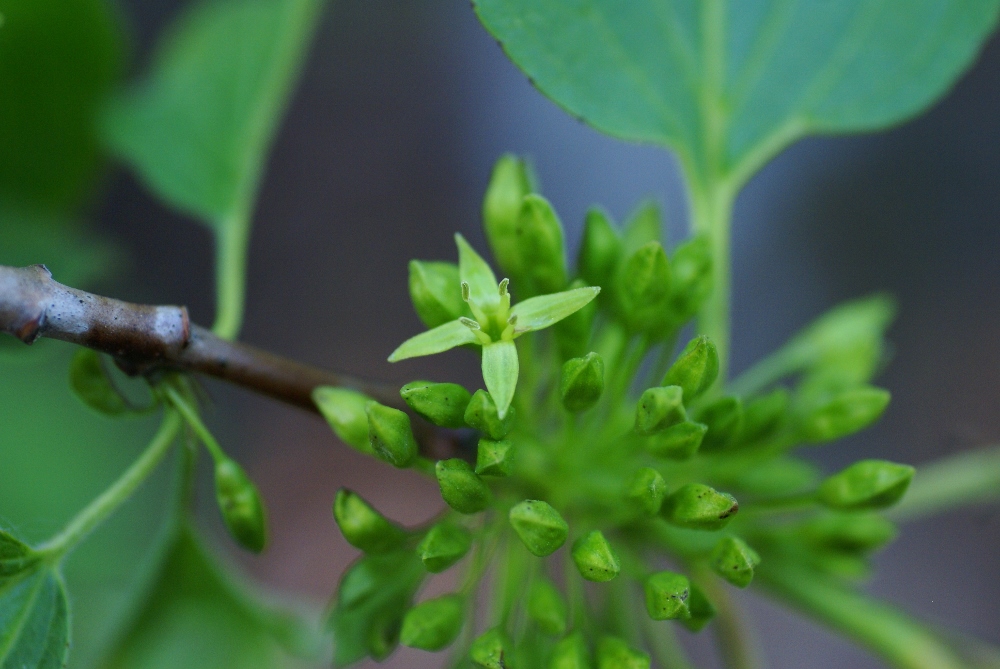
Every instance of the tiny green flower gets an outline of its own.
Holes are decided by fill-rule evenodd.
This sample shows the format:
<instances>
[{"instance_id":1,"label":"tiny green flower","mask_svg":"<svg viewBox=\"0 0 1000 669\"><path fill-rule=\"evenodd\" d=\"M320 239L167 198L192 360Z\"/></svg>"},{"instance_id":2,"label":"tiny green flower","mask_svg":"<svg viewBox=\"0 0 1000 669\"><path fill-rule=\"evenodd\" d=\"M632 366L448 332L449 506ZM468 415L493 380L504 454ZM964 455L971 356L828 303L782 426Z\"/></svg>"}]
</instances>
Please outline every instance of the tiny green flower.
<instances>
[{"instance_id":1,"label":"tiny green flower","mask_svg":"<svg viewBox=\"0 0 1000 669\"><path fill-rule=\"evenodd\" d=\"M404 530L384 517L357 494L347 489L340 489L337 494L333 510L335 519L345 539L353 546L367 553L383 553L394 549L402 544L406 536Z\"/></svg>"},{"instance_id":2,"label":"tiny green flower","mask_svg":"<svg viewBox=\"0 0 1000 669\"><path fill-rule=\"evenodd\" d=\"M403 386L399 394L411 409L434 424L443 427L456 428L465 427L464 414L472 396L463 386L452 383L437 383L426 381L414 381Z\"/></svg>"},{"instance_id":3,"label":"tiny green flower","mask_svg":"<svg viewBox=\"0 0 1000 669\"><path fill-rule=\"evenodd\" d=\"M862 553L875 550L892 541L897 533L897 528L893 523L882 516L874 513L830 513L804 523L796 532L809 544L823 550L852 553Z\"/></svg>"},{"instance_id":4,"label":"tiny green flower","mask_svg":"<svg viewBox=\"0 0 1000 669\"><path fill-rule=\"evenodd\" d=\"M786 416L790 402L790 394L785 388L779 388L755 398L746 403L744 410L744 421L741 438L748 443L765 439L771 437L781 425Z\"/></svg>"},{"instance_id":5,"label":"tiny green flower","mask_svg":"<svg viewBox=\"0 0 1000 669\"><path fill-rule=\"evenodd\" d=\"M615 283L620 311L631 331L640 332L647 330L656 324L667 308L670 296L670 275L669 262L661 244L657 241L650 241L634 252L621 266Z\"/></svg>"},{"instance_id":6,"label":"tiny green flower","mask_svg":"<svg viewBox=\"0 0 1000 669\"><path fill-rule=\"evenodd\" d=\"M468 463L457 458L440 461L436 464L435 471L443 499L450 507L463 514L473 514L481 512L489 506L492 496L489 489Z\"/></svg>"},{"instance_id":7,"label":"tiny green flower","mask_svg":"<svg viewBox=\"0 0 1000 669\"><path fill-rule=\"evenodd\" d=\"M433 328L461 317L470 315L468 308L462 299L458 267L454 263L411 260L409 267L409 289L412 303L417 314L427 327Z\"/></svg>"},{"instance_id":8,"label":"tiny green flower","mask_svg":"<svg viewBox=\"0 0 1000 669\"><path fill-rule=\"evenodd\" d=\"M683 460L691 458L699 449L708 429L705 424L688 421L684 421L646 439L645 444L647 451L653 455L662 458L676 460Z\"/></svg>"},{"instance_id":9,"label":"tiny green flower","mask_svg":"<svg viewBox=\"0 0 1000 669\"><path fill-rule=\"evenodd\" d=\"M480 439L477 448L477 459L475 471L479 475L503 477L511 475L513 468L513 444L508 440L496 440Z\"/></svg>"},{"instance_id":10,"label":"tiny green flower","mask_svg":"<svg viewBox=\"0 0 1000 669\"><path fill-rule=\"evenodd\" d=\"M760 563L760 555L739 538L728 536L721 538L714 548L711 557L711 567L720 576L737 587L744 588L748 586L753 579L755 567Z\"/></svg>"},{"instance_id":11,"label":"tiny green flower","mask_svg":"<svg viewBox=\"0 0 1000 669\"><path fill-rule=\"evenodd\" d=\"M253 482L236 461L229 459L224 459L217 462L215 468L215 484L217 503L226 526L230 533L241 546L255 553L261 553L267 544L267 532L266 513L261 496Z\"/></svg>"},{"instance_id":12,"label":"tiny green flower","mask_svg":"<svg viewBox=\"0 0 1000 669\"><path fill-rule=\"evenodd\" d=\"M700 336L691 340L665 375L662 386L678 386L682 388L684 402L689 403L707 390L714 382L719 372L719 359L716 346L708 336Z\"/></svg>"},{"instance_id":13,"label":"tiny green flower","mask_svg":"<svg viewBox=\"0 0 1000 669\"><path fill-rule=\"evenodd\" d=\"M649 656L642 652L632 648L623 640L617 637L603 637L598 644L597 651L597 669L650 669L651 663Z\"/></svg>"},{"instance_id":14,"label":"tiny green flower","mask_svg":"<svg viewBox=\"0 0 1000 669\"><path fill-rule=\"evenodd\" d=\"M843 391L816 408L803 418L800 430L804 439L814 443L830 441L847 436L867 427L880 417L888 405L890 398L889 392L879 388L864 386Z\"/></svg>"},{"instance_id":15,"label":"tiny green flower","mask_svg":"<svg viewBox=\"0 0 1000 669\"><path fill-rule=\"evenodd\" d=\"M668 571L662 571L647 577L645 584L645 595L647 611L652 620L664 620L681 619L689 617L690 613L688 601L690 596L690 584L688 578L680 574Z\"/></svg>"},{"instance_id":16,"label":"tiny green flower","mask_svg":"<svg viewBox=\"0 0 1000 669\"><path fill-rule=\"evenodd\" d=\"M480 389L475 392L466 409L464 416L464 421L468 426L480 431L493 440L501 440L508 434L513 425L515 413L513 409L509 410L506 416L501 419L492 396L486 391Z\"/></svg>"},{"instance_id":17,"label":"tiny green flower","mask_svg":"<svg viewBox=\"0 0 1000 669\"><path fill-rule=\"evenodd\" d=\"M572 557L579 572L584 579L596 582L606 582L614 579L620 572L620 560L604 536L600 531L595 530L575 541L572 550Z\"/></svg>"},{"instance_id":18,"label":"tiny green flower","mask_svg":"<svg viewBox=\"0 0 1000 669\"><path fill-rule=\"evenodd\" d=\"M672 315L676 322L683 322L695 315L712 291L713 285L711 244L707 236L699 236L686 241L675 248L670 265L672 278L670 299Z\"/></svg>"},{"instance_id":19,"label":"tiny green flower","mask_svg":"<svg viewBox=\"0 0 1000 669\"><path fill-rule=\"evenodd\" d=\"M521 274L511 274L518 283L519 290L522 297L532 297L564 290L568 282L563 235L563 227L552 205L543 196L532 193L524 197L519 214L516 240L518 251L523 263Z\"/></svg>"},{"instance_id":20,"label":"tiny green flower","mask_svg":"<svg viewBox=\"0 0 1000 669\"><path fill-rule=\"evenodd\" d=\"M581 631L575 631L562 639L553 647L547 669L591 669L592 665L590 655L585 638Z\"/></svg>"},{"instance_id":21,"label":"tiny green flower","mask_svg":"<svg viewBox=\"0 0 1000 669\"><path fill-rule=\"evenodd\" d=\"M882 460L861 460L825 480L821 485L818 492L818 500L828 507L841 510L859 510L885 508L896 503L907 490L915 471L913 467Z\"/></svg>"},{"instance_id":22,"label":"tiny green flower","mask_svg":"<svg viewBox=\"0 0 1000 669\"><path fill-rule=\"evenodd\" d=\"M347 389L332 387L318 387L313 392L313 401L336 434L343 442L361 452L368 454L373 453L369 437L369 426L366 408L373 400L364 394Z\"/></svg>"},{"instance_id":23,"label":"tiny green flower","mask_svg":"<svg viewBox=\"0 0 1000 669\"><path fill-rule=\"evenodd\" d=\"M550 505L544 501L532 500L524 500L510 509L509 520L513 528L528 550L535 556L544 557L554 552L565 543L568 533L568 525L559 513Z\"/></svg>"},{"instance_id":24,"label":"tiny green flower","mask_svg":"<svg viewBox=\"0 0 1000 669\"><path fill-rule=\"evenodd\" d=\"M691 483L684 485L666 498L661 513L670 523L690 529L717 530L726 525L739 508L737 500L727 493L719 492L704 484Z\"/></svg>"},{"instance_id":25,"label":"tiny green flower","mask_svg":"<svg viewBox=\"0 0 1000 669\"><path fill-rule=\"evenodd\" d=\"M704 628L708 623L716 614L716 609L700 587L694 583L690 583L690 595L688 601L688 605L690 616L679 620L686 628L693 632L697 632Z\"/></svg>"},{"instance_id":26,"label":"tiny green flower","mask_svg":"<svg viewBox=\"0 0 1000 669\"><path fill-rule=\"evenodd\" d=\"M626 491L626 498L632 506L648 517L658 515L667 492L666 482L660 472L650 467L645 467L636 472L629 484Z\"/></svg>"},{"instance_id":27,"label":"tiny green flower","mask_svg":"<svg viewBox=\"0 0 1000 669\"><path fill-rule=\"evenodd\" d=\"M701 409L697 414L697 420L707 425L708 429L702 441L701 447L702 451L713 451L722 450L734 445L741 432L744 420L742 403L738 397L725 396L717 399Z\"/></svg>"},{"instance_id":28,"label":"tiny green flower","mask_svg":"<svg viewBox=\"0 0 1000 669\"><path fill-rule=\"evenodd\" d=\"M568 622L568 612L566 602L557 587L547 578L541 577L534 580L528 595L528 615L541 632L550 636L559 637L566 633Z\"/></svg>"},{"instance_id":29,"label":"tiny green flower","mask_svg":"<svg viewBox=\"0 0 1000 669\"><path fill-rule=\"evenodd\" d=\"M578 257L578 270L581 277L591 285L606 287L610 285L622 251L622 243L619 235L612 224L608 215L600 209L592 208L586 213L583 235Z\"/></svg>"},{"instance_id":30,"label":"tiny green flower","mask_svg":"<svg viewBox=\"0 0 1000 669\"><path fill-rule=\"evenodd\" d=\"M592 351L583 357L570 359L563 363L560 380L560 396L564 407L570 412L577 413L587 410L596 404L604 390L604 364L601 356Z\"/></svg>"},{"instance_id":31,"label":"tiny green flower","mask_svg":"<svg viewBox=\"0 0 1000 669\"><path fill-rule=\"evenodd\" d=\"M417 547L417 551L420 558L427 570L432 573L439 573L451 567L466 555L472 545L472 534L464 528L447 521L443 521L436 524L430 529Z\"/></svg>"},{"instance_id":32,"label":"tiny green flower","mask_svg":"<svg viewBox=\"0 0 1000 669\"><path fill-rule=\"evenodd\" d=\"M450 594L425 601L415 606L407 612L403 620L399 641L406 646L431 651L439 651L451 644L459 634L465 622L465 608L463 598L456 594Z\"/></svg>"},{"instance_id":33,"label":"tiny green flower","mask_svg":"<svg viewBox=\"0 0 1000 669\"><path fill-rule=\"evenodd\" d=\"M366 409L368 418L369 438L372 450L378 457L398 468L408 468L417 457L418 447L412 430L409 416L401 411L373 401L368 403Z\"/></svg>"},{"instance_id":34,"label":"tiny green flower","mask_svg":"<svg viewBox=\"0 0 1000 669\"><path fill-rule=\"evenodd\" d=\"M497 627L487 631L476 639L471 645L469 655L471 660L478 666L487 669L510 669L509 658L513 644L502 628Z\"/></svg>"},{"instance_id":35,"label":"tiny green flower","mask_svg":"<svg viewBox=\"0 0 1000 669\"><path fill-rule=\"evenodd\" d=\"M680 386L667 386L650 388L644 391L640 398L636 409L634 429L637 434L644 435L651 435L686 421L687 417L682 400L683 392Z\"/></svg>"},{"instance_id":36,"label":"tiny green flower","mask_svg":"<svg viewBox=\"0 0 1000 669\"><path fill-rule=\"evenodd\" d=\"M498 159L494 166L483 202L483 228L494 257L501 270L512 276L521 276L524 261L517 242L519 217L524 197L532 192L534 179L530 167L526 161L512 154L505 154Z\"/></svg>"}]
</instances>

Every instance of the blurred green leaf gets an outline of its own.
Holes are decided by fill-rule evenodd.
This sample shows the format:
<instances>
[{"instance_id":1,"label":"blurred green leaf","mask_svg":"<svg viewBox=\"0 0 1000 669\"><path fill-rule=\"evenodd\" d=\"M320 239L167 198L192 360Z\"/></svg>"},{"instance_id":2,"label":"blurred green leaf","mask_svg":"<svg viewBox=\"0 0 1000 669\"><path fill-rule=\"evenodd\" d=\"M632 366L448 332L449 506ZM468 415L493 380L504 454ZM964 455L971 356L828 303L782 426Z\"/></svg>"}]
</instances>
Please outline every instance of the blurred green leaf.
<instances>
[{"instance_id":1,"label":"blurred green leaf","mask_svg":"<svg viewBox=\"0 0 1000 669\"><path fill-rule=\"evenodd\" d=\"M131 408L127 401L114 385L103 367L100 356L96 351L80 347L75 353L71 361L69 371L69 384L74 393L84 404L100 413L111 416L118 416L129 412Z\"/></svg>"},{"instance_id":2,"label":"blurred green leaf","mask_svg":"<svg viewBox=\"0 0 1000 669\"><path fill-rule=\"evenodd\" d=\"M862 131L884 127L918 113L942 94L974 59L983 40L992 32L997 18L998 0L843 0L827 2L769 2L757 0L473 0L481 21L540 90L562 107L602 131L626 139L666 145L677 151L695 185L725 179L736 187L790 142L808 134Z\"/></svg>"},{"instance_id":3,"label":"blurred green leaf","mask_svg":"<svg viewBox=\"0 0 1000 669\"><path fill-rule=\"evenodd\" d=\"M4 573L9 563L4 559L0 566L0 600L0 669L64 669L69 647L69 610L64 584L55 567L42 561L31 560L29 551L27 559L22 559L20 569L10 574ZM0 560L9 552L23 553L24 545L6 533L0 532Z\"/></svg>"}]
</instances>

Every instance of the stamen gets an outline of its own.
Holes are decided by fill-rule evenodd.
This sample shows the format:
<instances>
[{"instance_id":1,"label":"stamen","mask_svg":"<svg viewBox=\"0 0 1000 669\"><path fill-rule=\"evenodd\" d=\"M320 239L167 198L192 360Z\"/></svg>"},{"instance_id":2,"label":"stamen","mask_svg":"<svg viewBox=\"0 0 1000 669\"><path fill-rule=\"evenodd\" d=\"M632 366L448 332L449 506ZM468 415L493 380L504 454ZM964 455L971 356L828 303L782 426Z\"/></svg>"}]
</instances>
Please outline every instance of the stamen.
<instances>
[{"instance_id":1,"label":"stamen","mask_svg":"<svg viewBox=\"0 0 1000 669\"><path fill-rule=\"evenodd\" d=\"M499 284L498 289L499 287L499 296L503 296L507 294L508 290L509 278L504 278Z\"/></svg>"},{"instance_id":2,"label":"stamen","mask_svg":"<svg viewBox=\"0 0 1000 669\"><path fill-rule=\"evenodd\" d=\"M460 317L459 320L462 324L474 331L481 330L481 325L476 321L472 319L465 317ZM462 285L467 285L466 283Z\"/></svg>"},{"instance_id":3,"label":"stamen","mask_svg":"<svg viewBox=\"0 0 1000 669\"><path fill-rule=\"evenodd\" d=\"M461 292L463 300L468 303L470 300L470 285L466 282L461 282Z\"/></svg>"}]
</instances>

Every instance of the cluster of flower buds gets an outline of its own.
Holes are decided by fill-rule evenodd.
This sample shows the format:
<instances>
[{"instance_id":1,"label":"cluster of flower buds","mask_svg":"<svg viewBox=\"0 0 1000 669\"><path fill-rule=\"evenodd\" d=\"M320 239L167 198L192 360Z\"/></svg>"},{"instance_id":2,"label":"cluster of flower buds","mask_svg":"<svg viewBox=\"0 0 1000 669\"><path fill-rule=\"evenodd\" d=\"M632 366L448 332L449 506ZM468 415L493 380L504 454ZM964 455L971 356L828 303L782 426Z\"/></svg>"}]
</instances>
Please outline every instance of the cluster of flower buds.
<instances>
[{"instance_id":1,"label":"cluster of flower buds","mask_svg":"<svg viewBox=\"0 0 1000 669\"><path fill-rule=\"evenodd\" d=\"M600 209L588 212L575 274L565 257L562 226L552 206L536 192L530 168L517 157L504 156L495 167L483 208L485 233L503 280L459 234L457 263L412 261L409 288L416 312L429 329L403 343L390 357L391 362L465 346L481 354L484 388L472 391L453 383L413 381L399 391L409 413L343 388L320 388L313 398L343 442L397 467L415 467L435 477L446 509L424 527L401 528L351 491L338 492L333 514L346 540L365 554L343 576L331 618L338 665L387 656L398 643L431 651L452 648L462 666L630 669L651 666L649 634L669 634L672 620L695 632L710 624L717 609L712 594L728 584L740 588L790 564L817 576L844 578L864 573L869 553L894 538L894 526L875 512L898 501L911 481L912 467L867 459L824 479L813 465L793 455L793 449L851 435L876 421L888 405L888 392L869 385L883 360L883 334L892 316L892 303L878 296L840 306L814 323L779 350L730 383L719 377L720 355L710 337L694 336L678 351L677 338L711 292L712 260L706 240L694 238L665 251L659 210L643 204L621 231ZM428 462L420 455L412 420L478 433L475 456ZM419 594L428 577L454 567L464 569L457 591L421 601ZM644 616L650 633L636 634L638 616Z\"/></svg>"}]
</instances>

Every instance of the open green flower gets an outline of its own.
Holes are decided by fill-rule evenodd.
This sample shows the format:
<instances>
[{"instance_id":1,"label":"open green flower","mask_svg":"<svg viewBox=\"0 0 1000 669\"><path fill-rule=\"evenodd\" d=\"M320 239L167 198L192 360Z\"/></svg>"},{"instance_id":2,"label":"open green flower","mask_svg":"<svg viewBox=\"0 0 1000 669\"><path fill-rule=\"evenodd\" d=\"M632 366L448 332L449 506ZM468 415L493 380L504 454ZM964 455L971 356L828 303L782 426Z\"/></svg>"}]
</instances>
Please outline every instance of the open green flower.
<instances>
[{"instance_id":1,"label":"open green flower","mask_svg":"<svg viewBox=\"0 0 1000 669\"><path fill-rule=\"evenodd\" d=\"M496 405L501 419L506 415L514 395L519 369L517 351L513 340L522 334L549 327L587 305L600 291L600 287L585 287L531 298L512 306L506 278L498 283L492 270L459 233L455 237L459 255L459 275L462 297L468 304L475 319L461 317L413 337L403 343L387 358L391 362L439 353L461 345L474 344L482 347L482 367L485 384Z\"/></svg>"}]
</instances>

